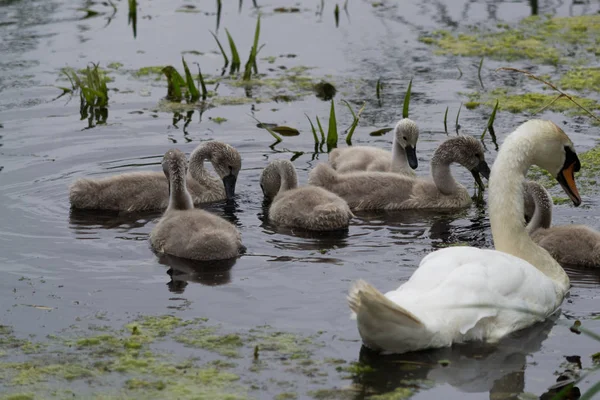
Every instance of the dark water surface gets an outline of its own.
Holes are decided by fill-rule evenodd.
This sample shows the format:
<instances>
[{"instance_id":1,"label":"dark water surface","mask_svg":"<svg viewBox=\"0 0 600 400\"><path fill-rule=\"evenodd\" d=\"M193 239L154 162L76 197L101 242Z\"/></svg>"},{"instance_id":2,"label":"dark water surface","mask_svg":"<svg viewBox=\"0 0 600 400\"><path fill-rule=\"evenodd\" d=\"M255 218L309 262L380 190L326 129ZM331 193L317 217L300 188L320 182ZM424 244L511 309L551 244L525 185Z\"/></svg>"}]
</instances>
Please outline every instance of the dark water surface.
<instances>
[{"instance_id":1,"label":"dark water surface","mask_svg":"<svg viewBox=\"0 0 600 400\"><path fill-rule=\"evenodd\" d=\"M327 120L330 104L310 95L294 102L267 102L220 106L192 114L186 129L175 114L155 109L166 93L166 82L152 77L136 78L132 72L142 67L171 64L179 68L182 51L197 50L205 55L186 54L187 63L200 62L205 75L217 75L223 62L209 30L216 30L215 4L211 1L139 1L136 39L127 23L127 1L116 2L116 14L108 4L90 1L0 1L0 324L12 326L18 336L54 334L80 321L92 321L99 315L119 326L138 315L174 314L183 318L206 317L234 331L267 324L281 331L310 335L325 330L323 355L373 365L378 372L354 380L331 373L325 384L299 383L295 390L300 398L310 398L306 389L360 386L355 398L390 391L414 379L430 379L431 385L418 389L414 399L454 399L509 398L508 393L529 392L541 397L566 367L567 357L580 356L583 367L589 367L598 343L569 331L570 319L581 319L590 329L600 329L600 322L592 319L596 313L600 272L568 269L574 287L557 322L541 324L493 348L474 345L398 357L381 357L362 350L355 322L350 320L345 298L350 282L363 277L385 293L407 280L425 254L448 243L464 242L477 246L492 246L486 210L475 207L453 213L359 213L347 232L319 237L276 228L265 222L258 176L269 160L293 157L283 149L307 152L294 160L302 184L317 161L328 159L326 154L313 155L312 135L304 113ZM411 116L422 129L418 147L419 173L426 176L432 151L445 139L442 120L447 105L454 115L462 99L457 94L479 84L476 75L478 61L437 56L416 38L423 32L469 24L513 23L532 13L528 1L420 1L384 2L376 7L369 1L348 1L348 14L341 10L339 28L334 25L333 4L328 1L322 16L315 15L320 2L258 1L262 11L261 57L276 57L274 64L259 59L259 70L308 66L313 77L326 77L338 84L338 99L369 103L353 142L388 147L391 136L369 137L368 132L394 124L401 116L401 103L408 80L414 76ZM175 146L189 154L202 140L221 140L237 147L243 158L235 204L214 204L208 208L234 222L241 230L248 254L229 264L196 269L187 261L157 258L148 247L148 235L160 214L129 216L69 211L68 186L76 177L97 177L132 171L157 170L164 151ZM124 64L112 76L108 117L106 125L93 126L79 117L79 97L55 99L66 82L57 80L62 67L83 68L91 62ZM248 0L238 14L237 2L225 2L218 33L226 49L225 28L235 37L243 62L250 48L257 11ZM585 207L557 206L554 224L577 222L600 228L597 198L584 197ZM598 131L548 111L545 116L563 125L581 152L593 146ZM599 2L543 1L539 13L566 16L598 12ZM301 133L270 149L273 138L249 117L299 128ZM461 134L480 134L487 118L486 112L462 109ZM499 139L527 118L502 112L495 123ZM375 82L380 76L385 83L382 107L374 100ZM348 126L351 117L341 103L337 105L339 126ZM250 391L252 398L273 398L276 389ZM482 77L494 83L493 69L504 64L491 62ZM273 13L275 7L300 7L299 13ZM456 167L455 174L472 189L468 173ZM176 12L190 3L199 13ZM496 154L490 144L486 155L490 166ZM407 370L399 360L414 361L415 368ZM594 378L579 385L582 391L594 384ZM457 81L457 62L466 75ZM228 119L219 124L210 119L217 117ZM82 8L97 11L91 18ZM30 305L52 307L43 311ZM446 368L438 360L451 360Z\"/></svg>"}]
</instances>

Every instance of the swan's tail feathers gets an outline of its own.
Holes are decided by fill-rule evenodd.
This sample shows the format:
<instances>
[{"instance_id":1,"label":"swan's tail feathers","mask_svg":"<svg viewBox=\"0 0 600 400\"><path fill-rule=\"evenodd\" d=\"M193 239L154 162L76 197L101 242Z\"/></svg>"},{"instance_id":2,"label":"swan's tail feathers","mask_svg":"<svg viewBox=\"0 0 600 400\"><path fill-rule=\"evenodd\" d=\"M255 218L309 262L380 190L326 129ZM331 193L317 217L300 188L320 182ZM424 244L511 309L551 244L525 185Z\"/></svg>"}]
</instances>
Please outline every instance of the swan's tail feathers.
<instances>
[{"instance_id":1,"label":"swan's tail feathers","mask_svg":"<svg viewBox=\"0 0 600 400\"><path fill-rule=\"evenodd\" d=\"M347 298L349 306L355 315L359 318L363 315L367 316L371 319L375 319L386 322L404 326L408 328L424 328L423 322L412 313L391 301L375 288L371 285L363 280L358 280L353 285Z\"/></svg>"},{"instance_id":2,"label":"swan's tail feathers","mask_svg":"<svg viewBox=\"0 0 600 400\"><path fill-rule=\"evenodd\" d=\"M337 174L335 170L329 165L324 163L319 163L309 174L309 179L308 181L310 185L318 186L326 188L330 187L336 182L337 178Z\"/></svg>"}]
</instances>

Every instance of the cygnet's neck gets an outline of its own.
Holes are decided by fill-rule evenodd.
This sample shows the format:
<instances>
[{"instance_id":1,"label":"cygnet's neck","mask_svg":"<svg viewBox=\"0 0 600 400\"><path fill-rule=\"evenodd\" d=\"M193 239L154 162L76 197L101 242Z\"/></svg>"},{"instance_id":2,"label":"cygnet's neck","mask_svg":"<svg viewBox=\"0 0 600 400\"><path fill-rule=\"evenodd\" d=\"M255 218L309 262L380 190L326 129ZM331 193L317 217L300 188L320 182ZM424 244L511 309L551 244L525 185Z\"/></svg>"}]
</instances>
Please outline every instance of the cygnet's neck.
<instances>
[{"instance_id":1,"label":"cygnet's neck","mask_svg":"<svg viewBox=\"0 0 600 400\"><path fill-rule=\"evenodd\" d=\"M430 166L433 180L436 186L441 193L445 195L451 195L456 193L461 189L465 188L455 180L451 172L450 166L455 160L454 153L447 142L443 142L436 150L432 158Z\"/></svg>"},{"instance_id":2,"label":"cygnet's neck","mask_svg":"<svg viewBox=\"0 0 600 400\"><path fill-rule=\"evenodd\" d=\"M194 207L192 198L187 189L185 173L183 171L175 170L176 171L171 171L169 181L169 201L168 210L186 210L193 209Z\"/></svg>"},{"instance_id":3,"label":"cygnet's neck","mask_svg":"<svg viewBox=\"0 0 600 400\"><path fill-rule=\"evenodd\" d=\"M394 134L392 146L392 151L391 172L402 173L413 173L413 171L410 167L407 160L406 151L397 140Z\"/></svg>"},{"instance_id":4,"label":"cygnet's neck","mask_svg":"<svg viewBox=\"0 0 600 400\"><path fill-rule=\"evenodd\" d=\"M547 192L543 188L529 187L526 194L527 195L531 196L534 204L534 210L526 229L530 233L534 232L538 229L546 229L551 226L552 216L552 200Z\"/></svg>"},{"instance_id":5,"label":"cygnet's neck","mask_svg":"<svg viewBox=\"0 0 600 400\"><path fill-rule=\"evenodd\" d=\"M193 178L197 181L202 181L209 175L208 171L204 168L204 164L205 160L212 160L213 156L213 149L210 143L206 143L192 152L190 156L189 163L189 172L192 178Z\"/></svg>"},{"instance_id":6,"label":"cygnet's neck","mask_svg":"<svg viewBox=\"0 0 600 400\"><path fill-rule=\"evenodd\" d=\"M277 163L277 169L279 174L280 180L280 185L278 193L281 193L288 190L296 188L298 185L297 174L295 169L291 163Z\"/></svg>"},{"instance_id":7,"label":"cygnet's neck","mask_svg":"<svg viewBox=\"0 0 600 400\"><path fill-rule=\"evenodd\" d=\"M491 227L495 249L518 257L530 263L550 278L553 279L564 295L569 287L569 278L561 267L547 251L534 243L525 229L524 208L524 189L523 184L526 172L532 164L536 143L545 140L534 131L517 131L506 138L494 163L489 182L489 193L488 198Z\"/></svg>"}]
</instances>

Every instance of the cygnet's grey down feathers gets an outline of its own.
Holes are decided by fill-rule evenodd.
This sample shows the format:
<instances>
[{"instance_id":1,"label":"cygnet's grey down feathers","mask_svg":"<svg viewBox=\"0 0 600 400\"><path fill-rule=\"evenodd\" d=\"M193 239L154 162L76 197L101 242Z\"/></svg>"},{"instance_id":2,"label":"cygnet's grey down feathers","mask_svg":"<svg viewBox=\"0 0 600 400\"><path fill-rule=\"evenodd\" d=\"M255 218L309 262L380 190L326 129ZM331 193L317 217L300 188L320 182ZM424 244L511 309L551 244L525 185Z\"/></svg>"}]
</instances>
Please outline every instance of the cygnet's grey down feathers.
<instances>
[{"instance_id":1,"label":"cygnet's grey down feathers","mask_svg":"<svg viewBox=\"0 0 600 400\"><path fill-rule=\"evenodd\" d=\"M525 204L525 217L530 220L527 229L533 241L545 249L561 264L586 267L600 267L600 233L584 225L567 225L551 227L553 201L550 195L543 186L536 182L526 180L524 184Z\"/></svg>"},{"instance_id":2,"label":"cygnet's grey down feathers","mask_svg":"<svg viewBox=\"0 0 600 400\"><path fill-rule=\"evenodd\" d=\"M92 179L82 178L75 181L70 188L70 200L72 208L125 211L129 212L165 209L169 204L168 183L163 172L146 171L127 173L99 179ZM233 197L235 190L235 183L241 167L241 158L238 152L232 146L216 141L210 141L201 144L190 154L189 171L187 178L187 187L195 205L217 201ZM204 160L210 161L219 177L215 177L204 168Z\"/></svg>"},{"instance_id":3,"label":"cygnet's grey down feathers","mask_svg":"<svg viewBox=\"0 0 600 400\"><path fill-rule=\"evenodd\" d=\"M393 132L392 151L388 151L378 148L370 146L354 146L343 148L336 148L329 153L329 162L332 168L339 173L366 171L394 172L409 176L415 176L413 169L417 169L418 163L416 152L416 146L419 136L419 129L415 122L407 118L399 121L395 127Z\"/></svg>"},{"instance_id":4,"label":"cygnet's grey down feathers","mask_svg":"<svg viewBox=\"0 0 600 400\"><path fill-rule=\"evenodd\" d=\"M479 176L489 177L489 167L485 161L483 145L476 139L469 136L459 136L448 139L437 148L431 160L431 169L432 179L426 179L410 177L388 172L356 172L339 174L328 165L323 163L317 165L309 174L309 184L325 188L337 194L347 202L352 210L384 209L389 210L438 208L460 208L470 205L472 201L468 190L453 178L450 169L451 163L457 163L465 167L472 173L480 187L484 187Z\"/></svg>"},{"instance_id":5,"label":"cygnet's grey down feathers","mask_svg":"<svg viewBox=\"0 0 600 400\"><path fill-rule=\"evenodd\" d=\"M220 217L199 209L194 209L191 199L186 187L186 175L187 165L184 154L180 150L172 149L167 152L163 160L163 169L169 182L170 197L167 209L150 234L150 241L155 251L193 260L220 260L232 258L238 256L243 249L240 232L232 224Z\"/></svg>"},{"instance_id":6,"label":"cygnet's grey down feathers","mask_svg":"<svg viewBox=\"0 0 600 400\"><path fill-rule=\"evenodd\" d=\"M347 228L350 220L353 216L346 202L338 196L321 188L312 186L297 187L297 175L293 164L286 160L275 160L268 164L261 175L260 182L265 198L273 200L269 210L269 220L278 225L316 231L329 231Z\"/></svg>"}]
</instances>

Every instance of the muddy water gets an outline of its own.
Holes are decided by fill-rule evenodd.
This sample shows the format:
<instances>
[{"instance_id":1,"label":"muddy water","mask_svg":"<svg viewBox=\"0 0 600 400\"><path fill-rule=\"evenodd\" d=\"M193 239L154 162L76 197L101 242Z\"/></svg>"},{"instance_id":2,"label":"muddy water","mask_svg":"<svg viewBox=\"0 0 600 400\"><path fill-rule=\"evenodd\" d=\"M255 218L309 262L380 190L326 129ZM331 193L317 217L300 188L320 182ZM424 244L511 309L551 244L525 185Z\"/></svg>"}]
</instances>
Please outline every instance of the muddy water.
<instances>
[{"instance_id":1,"label":"muddy water","mask_svg":"<svg viewBox=\"0 0 600 400\"><path fill-rule=\"evenodd\" d=\"M434 249L457 242L480 246L492 246L486 210L475 207L454 213L359 213L346 233L324 235L309 235L273 227L266 221L258 180L261 169L272 159L293 157L292 151L306 152L294 160L303 184L311 167L328 155L313 153L312 137L304 113L327 120L329 104L310 95L292 103L268 102L218 106L202 113L194 111L186 128L180 114L158 111L157 105L166 92L165 80L132 75L141 67L171 64L180 67L181 52L195 50L204 55L186 54L187 63L199 61L205 74L217 75L223 62L209 31L217 28L214 2L142 1L139 5L136 38L127 22L127 3L118 1L116 12L110 5L88 1L72 2L24 0L0 2L0 220L0 324L12 326L19 336L52 334L99 319L116 327L139 315L173 314L184 318L205 317L235 331L267 324L279 330L307 336L323 331L321 355L370 364L376 372L348 377L331 372L324 382L309 381L287 374L299 398L311 398L307 390L355 387L351 398L363 398L409 385L416 399L461 398L509 398L511 393L529 392L541 397L565 369L572 368L565 357L580 356L583 367L589 367L598 343L569 331L570 320L581 319L591 329L600 329L600 323L594 319L600 273L569 268L573 288L558 320L539 325L493 348L474 345L398 357L381 357L362 350L354 321L350 321L345 296L351 281L363 277L385 292L396 287L411 275L421 258ZM376 7L366 1L351 1L336 27L331 3L317 16L318 4L301 4L297 13L274 13L275 7L293 7L291 2L279 1L262 5L261 57L275 57L274 64L259 60L259 70L269 73L279 68L312 67L309 75L337 82L339 97L368 105L353 142L388 147L390 136L370 137L367 132L391 125L401 116L401 102L408 79L414 77L410 115L420 124L422 134L418 147L419 173L426 176L432 151L445 137L442 120L447 105L454 116L462 99L457 94L478 85L476 60L436 56L416 39L421 32L464 25L515 21L532 14L529 2L458 2L438 1L383 2ZM233 263L199 267L178 260L157 258L149 249L148 236L159 214L128 216L69 211L67 187L76 177L94 177L157 168L165 151L175 146L189 153L199 142L213 138L232 144L244 157L234 204L214 204L207 208L237 224L249 252ZM61 67L83 68L89 62L124 64L112 76L108 122L100 125L80 119L78 97L58 96L65 81L57 81ZM235 37L242 59L250 48L257 10L246 1L239 13L234 3L224 5L218 34L225 45L224 27ZM583 222L599 230L598 201L588 195L583 208L556 207L555 223ZM586 123L548 112L544 116L563 124L581 151L592 147L597 134ZM550 1L540 5L539 13L564 16L598 12L598 2L584 5ZM272 138L249 117L299 128L302 133L270 149ZM461 134L479 134L488 115L484 111L461 111ZM495 125L500 139L526 117L500 113ZM279 392L268 385L248 392L253 398L271 398ZM385 83L381 106L374 98L375 81L380 77ZM503 64L490 62L482 77L491 84L498 84L491 70ZM348 126L351 115L338 105L338 124ZM456 176L471 187L470 174L456 168ZM582 392L596 381L592 377L578 385ZM491 164L496 154L490 142L486 156ZM279 373L263 371L259 379L266 381ZM83 386L81 393L101 392L101 388ZM466 74L457 81L457 63ZM427 380L427 385L410 385L413 380ZM0 379L0 386L19 391Z\"/></svg>"}]
</instances>

